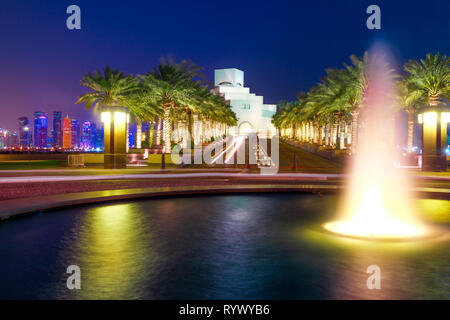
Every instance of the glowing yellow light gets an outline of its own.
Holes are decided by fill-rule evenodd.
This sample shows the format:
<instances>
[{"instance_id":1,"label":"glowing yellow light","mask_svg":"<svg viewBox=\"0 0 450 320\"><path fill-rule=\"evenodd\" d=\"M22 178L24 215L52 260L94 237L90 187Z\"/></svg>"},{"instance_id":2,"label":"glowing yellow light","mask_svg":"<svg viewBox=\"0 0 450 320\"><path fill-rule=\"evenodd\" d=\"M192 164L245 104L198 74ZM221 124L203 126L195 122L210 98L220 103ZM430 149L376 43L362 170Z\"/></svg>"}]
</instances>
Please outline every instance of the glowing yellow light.
<instances>
[{"instance_id":1,"label":"glowing yellow light","mask_svg":"<svg viewBox=\"0 0 450 320\"><path fill-rule=\"evenodd\" d=\"M361 201L357 206L354 216L349 220L331 222L324 225L327 230L337 233L351 236L360 237L387 238L393 238L416 237L421 236L425 234L425 229L421 227L410 224L398 218L388 207L383 200L382 193L378 187L373 185L365 187Z\"/></svg>"},{"instance_id":2,"label":"glowing yellow light","mask_svg":"<svg viewBox=\"0 0 450 320\"><path fill-rule=\"evenodd\" d=\"M111 112L102 112L101 115L101 122L106 123L110 122L111 120Z\"/></svg>"},{"instance_id":3,"label":"glowing yellow light","mask_svg":"<svg viewBox=\"0 0 450 320\"><path fill-rule=\"evenodd\" d=\"M114 112L114 119L115 123L123 123L127 120L126 119L127 114L123 112Z\"/></svg>"},{"instance_id":4,"label":"glowing yellow light","mask_svg":"<svg viewBox=\"0 0 450 320\"><path fill-rule=\"evenodd\" d=\"M435 124L437 119L437 113L435 112L428 112L423 114L423 122L428 125Z\"/></svg>"}]
</instances>

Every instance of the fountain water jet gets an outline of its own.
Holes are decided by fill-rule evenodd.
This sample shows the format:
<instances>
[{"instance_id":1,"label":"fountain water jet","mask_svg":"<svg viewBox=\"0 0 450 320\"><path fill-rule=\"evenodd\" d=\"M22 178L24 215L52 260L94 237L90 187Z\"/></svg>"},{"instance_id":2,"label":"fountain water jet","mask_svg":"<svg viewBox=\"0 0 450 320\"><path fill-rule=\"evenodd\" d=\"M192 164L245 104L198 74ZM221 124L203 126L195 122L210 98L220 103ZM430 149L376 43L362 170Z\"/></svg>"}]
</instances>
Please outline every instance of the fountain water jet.
<instances>
[{"instance_id":1,"label":"fountain water jet","mask_svg":"<svg viewBox=\"0 0 450 320\"><path fill-rule=\"evenodd\" d=\"M394 85L387 64L378 52L372 52L371 61L368 67L367 88L363 102L364 106L362 116L364 127L359 141L358 152L354 156L349 183L339 208L339 220L327 223L323 226L329 231L342 235L378 239L394 239L420 237L427 234L427 229L416 217L410 194L407 189L410 184L407 176L393 166L394 159L393 136L393 121L395 105L394 94Z\"/></svg>"}]
</instances>

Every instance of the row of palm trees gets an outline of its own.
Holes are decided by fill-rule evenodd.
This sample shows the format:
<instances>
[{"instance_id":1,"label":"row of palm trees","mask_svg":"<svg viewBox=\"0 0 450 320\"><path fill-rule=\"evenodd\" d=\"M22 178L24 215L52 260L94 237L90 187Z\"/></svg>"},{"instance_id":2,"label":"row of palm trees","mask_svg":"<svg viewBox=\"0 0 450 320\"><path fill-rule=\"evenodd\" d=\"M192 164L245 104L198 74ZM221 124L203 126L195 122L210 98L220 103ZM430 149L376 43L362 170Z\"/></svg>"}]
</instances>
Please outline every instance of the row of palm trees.
<instances>
[{"instance_id":1,"label":"row of palm trees","mask_svg":"<svg viewBox=\"0 0 450 320\"><path fill-rule=\"evenodd\" d=\"M225 135L230 127L234 126L237 121L236 116L222 96L214 94L211 90L211 85L205 81L202 72L202 68L187 60L175 63L172 58L164 59L151 71L139 76L125 75L123 72L106 67L102 72L97 70L92 73L87 73L81 80L82 85L90 89L87 93L81 95L76 103L83 103L87 109L94 109L95 114L109 108L119 106L127 108L133 121L137 123L136 147L141 148L142 132L142 122L150 122L154 125L153 145L164 145L166 151L170 152L173 143L182 142L184 147L202 143Z\"/></svg>"},{"instance_id":2,"label":"row of palm trees","mask_svg":"<svg viewBox=\"0 0 450 320\"><path fill-rule=\"evenodd\" d=\"M279 130L282 136L326 146L333 148L345 149L349 147L354 150L357 144L358 136L359 118L364 106L364 98L368 88L368 71L371 60L377 58L366 53L362 57L350 56L351 65L344 64L344 69L328 69L325 77L307 93L301 93L297 95L297 100L293 102L282 102L272 121ZM389 76L395 79L397 108L406 110L409 116L408 127L408 151L411 152L413 141L413 130L415 115L418 109L427 105L436 106L441 103L446 104L450 101L450 57L438 54L427 54L425 58L419 61L411 60L404 65L403 75L398 74L395 70L387 69Z\"/></svg>"}]
</instances>

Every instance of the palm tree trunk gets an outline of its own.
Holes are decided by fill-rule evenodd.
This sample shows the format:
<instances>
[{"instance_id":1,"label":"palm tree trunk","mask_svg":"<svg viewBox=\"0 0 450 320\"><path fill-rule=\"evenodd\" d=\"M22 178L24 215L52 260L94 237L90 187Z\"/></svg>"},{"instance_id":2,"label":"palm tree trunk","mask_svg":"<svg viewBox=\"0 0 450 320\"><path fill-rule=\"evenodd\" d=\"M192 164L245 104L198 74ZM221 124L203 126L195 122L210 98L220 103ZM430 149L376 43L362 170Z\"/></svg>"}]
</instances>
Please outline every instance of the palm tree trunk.
<instances>
[{"instance_id":1,"label":"palm tree trunk","mask_svg":"<svg viewBox=\"0 0 450 320\"><path fill-rule=\"evenodd\" d=\"M163 139L165 152L170 152L171 150L171 131L170 112L170 105L164 105L164 109L163 128Z\"/></svg>"},{"instance_id":2,"label":"palm tree trunk","mask_svg":"<svg viewBox=\"0 0 450 320\"><path fill-rule=\"evenodd\" d=\"M324 127L323 125L319 125L319 145L321 146L323 145L324 137Z\"/></svg>"},{"instance_id":3,"label":"palm tree trunk","mask_svg":"<svg viewBox=\"0 0 450 320\"><path fill-rule=\"evenodd\" d=\"M307 121L305 125L306 127L306 142L308 142L309 144L311 135L310 128L310 123L308 122Z\"/></svg>"},{"instance_id":4,"label":"palm tree trunk","mask_svg":"<svg viewBox=\"0 0 450 320\"><path fill-rule=\"evenodd\" d=\"M322 131L321 132L322 126L321 128L320 124L317 123L316 127L317 133L317 144L320 145L321 145Z\"/></svg>"},{"instance_id":5,"label":"palm tree trunk","mask_svg":"<svg viewBox=\"0 0 450 320\"><path fill-rule=\"evenodd\" d=\"M337 144L338 126L338 116L336 115L334 115L334 120L332 130L332 147L335 148Z\"/></svg>"},{"instance_id":6,"label":"palm tree trunk","mask_svg":"<svg viewBox=\"0 0 450 320\"><path fill-rule=\"evenodd\" d=\"M203 127L204 131L204 139L205 141L209 141L210 139L210 120L208 118L204 118L204 122L205 122Z\"/></svg>"},{"instance_id":7,"label":"palm tree trunk","mask_svg":"<svg viewBox=\"0 0 450 320\"><path fill-rule=\"evenodd\" d=\"M157 140L157 123L159 123L159 119L157 116L152 123L151 127L152 133L152 139L153 139L152 143L152 147L156 146L158 141Z\"/></svg>"},{"instance_id":8,"label":"palm tree trunk","mask_svg":"<svg viewBox=\"0 0 450 320\"><path fill-rule=\"evenodd\" d=\"M204 129L205 131L206 124L204 124L204 120L202 119L199 124L200 139L200 143L203 145L204 142L205 144L205 134Z\"/></svg>"},{"instance_id":9,"label":"palm tree trunk","mask_svg":"<svg viewBox=\"0 0 450 320\"><path fill-rule=\"evenodd\" d=\"M340 120L339 129L340 127L340 149L345 149L345 124L346 126L345 118L342 116Z\"/></svg>"},{"instance_id":10,"label":"palm tree trunk","mask_svg":"<svg viewBox=\"0 0 450 320\"><path fill-rule=\"evenodd\" d=\"M153 144L153 136L152 138L153 133L152 126L153 126L153 122L151 121L149 121L149 129L147 133L146 135L145 133L145 139L148 148L151 148Z\"/></svg>"},{"instance_id":11,"label":"palm tree trunk","mask_svg":"<svg viewBox=\"0 0 450 320\"><path fill-rule=\"evenodd\" d=\"M136 125L136 148L139 149L142 147L142 122L139 120L137 120Z\"/></svg>"},{"instance_id":12,"label":"palm tree trunk","mask_svg":"<svg viewBox=\"0 0 450 320\"><path fill-rule=\"evenodd\" d=\"M194 124L193 129L193 137L194 145L198 145L199 143L199 126L198 115L199 114L195 113L193 115L193 120Z\"/></svg>"},{"instance_id":13,"label":"palm tree trunk","mask_svg":"<svg viewBox=\"0 0 450 320\"><path fill-rule=\"evenodd\" d=\"M304 138L304 142L308 142L309 136L308 124L306 123L304 123L304 129L305 133Z\"/></svg>"},{"instance_id":14,"label":"palm tree trunk","mask_svg":"<svg viewBox=\"0 0 450 320\"><path fill-rule=\"evenodd\" d=\"M309 120L307 124L308 134L308 143L312 143L313 135L311 122Z\"/></svg>"},{"instance_id":15,"label":"palm tree trunk","mask_svg":"<svg viewBox=\"0 0 450 320\"><path fill-rule=\"evenodd\" d=\"M408 153L410 153L412 152L413 142L414 122L414 113L410 111L409 113L408 111L408 132L407 145L407 149Z\"/></svg>"},{"instance_id":16,"label":"palm tree trunk","mask_svg":"<svg viewBox=\"0 0 450 320\"><path fill-rule=\"evenodd\" d=\"M178 110L176 107L174 110L174 117L173 124L174 128L173 129L172 138L175 143L178 143L179 139L178 138L179 134L178 130L179 126L178 115Z\"/></svg>"},{"instance_id":17,"label":"palm tree trunk","mask_svg":"<svg viewBox=\"0 0 450 320\"><path fill-rule=\"evenodd\" d=\"M160 125L160 118L158 117L156 117L155 122L153 126L153 132L154 130L153 137L153 146L157 146L160 145L160 140L161 140L159 127Z\"/></svg>"},{"instance_id":18,"label":"palm tree trunk","mask_svg":"<svg viewBox=\"0 0 450 320\"><path fill-rule=\"evenodd\" d=\"M219 129L219 125L216 120L215 122L214 120L214 134L216 137L216 139L219 139L220 133Z\"/></svg>"},{"instance_id":19,"label":"palm tree trunk","mask_svg":"<svg viewBox=\"0 0 450 320\"><path fill-rule=\"evenodd\" d=\"M352 134L352 125L351 120L346 123L347 133L347 145L351 146L352 140L351 138Z\"/></svg>"},{"instance_id":20,"label":"palm tree trunk","mask_svg":"<svg viewBox=\"0 0 450 320\"><path fill-rule=\"evenodd\" d=\"M182 117L178 119L177 134L177 142L180 142L182 140L183 136L183 126Z\"/></svg>"},{"instance_id":21,"label":"palm tree trunk","mask_svg":"<svg viewBox=\"0 0 450 320\"><path fill-rule=\"evenodd\" d=\"M182 121L181 130L182 142L183 148L187 148L188 146L188 134L186 116L186 112L184 109L182 112L182 117L181 115Z\"/></svg>"},{"instance_id":22,"label":"palm tree trunk","mask_svg":"<svg viewBox=\"0 0 450 320\"><path fill-rule=\"evenodd\" d=\"M327 121L325 129L325 145L329 146L330 144L330 125L329 121Z\"/></svg>"},{"instance_id":23,"label":"palm tree trunk","mask_svg":"<svg viewBox=\"0 0 450 320\"><path fill-rule=\"evenodd\" d=\"M187 121L188 125L188 138L189 136L188 142L188 146L191 150L193 147L193 137L192 122L192 118L190 109L187 113L187 117L188 117Z\"/></svg>"},{"instance_id":24,"label":"palm tree trunk","mask_svg":"<svg viewBox=\"0 0 450 320\"><path fill-rule=\"evenodd\" d=\"M302 136L302 140L304 143L307 139L306 134L307 136L306 131L306 124L304 121L302 124L302 129L303 131Z\"/></svg>"},{"instance_id":25,"label":"palm tree trunk","mask_svg":"<svg viewBox=\"0 0 450 320\"><path fill-rule=\"evenodd\" d=\"M356 151L357 146L358 142L358 120L359 112L355 111L351 113L352 117L351 128L351 147L352 153L355 153Z\"/></svg>"},{"instance_id":26,"label":"palm tree trunk","mask_svg":"<svg viewBox=\"0 0 450 320\"><path fill-rule=\"evenodd\" d=\"M316 144L318 143L318 127L317 123L313 122L313 143Z\"/></svg>"}]
</instances>

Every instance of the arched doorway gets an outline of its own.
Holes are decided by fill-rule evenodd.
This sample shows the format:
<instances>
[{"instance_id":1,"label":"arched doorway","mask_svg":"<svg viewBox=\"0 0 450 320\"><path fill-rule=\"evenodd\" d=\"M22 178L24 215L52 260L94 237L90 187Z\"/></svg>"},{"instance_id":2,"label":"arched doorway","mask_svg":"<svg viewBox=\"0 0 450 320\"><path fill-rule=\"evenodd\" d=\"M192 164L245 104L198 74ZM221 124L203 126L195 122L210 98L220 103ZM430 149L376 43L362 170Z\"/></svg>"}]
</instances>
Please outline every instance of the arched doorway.
<instances>
[{"instance_id":1,"label":"arched doorway","mask_svg":"<svg viewBox=\"0 0 450 320\"><path fill-rule=\"evenodd\" d=\"M239 135L248 135L250 133L254 132L253 127L250 122L246 121L244 121L239 125L238 130Z\"/></svg>"}]
</instances>

